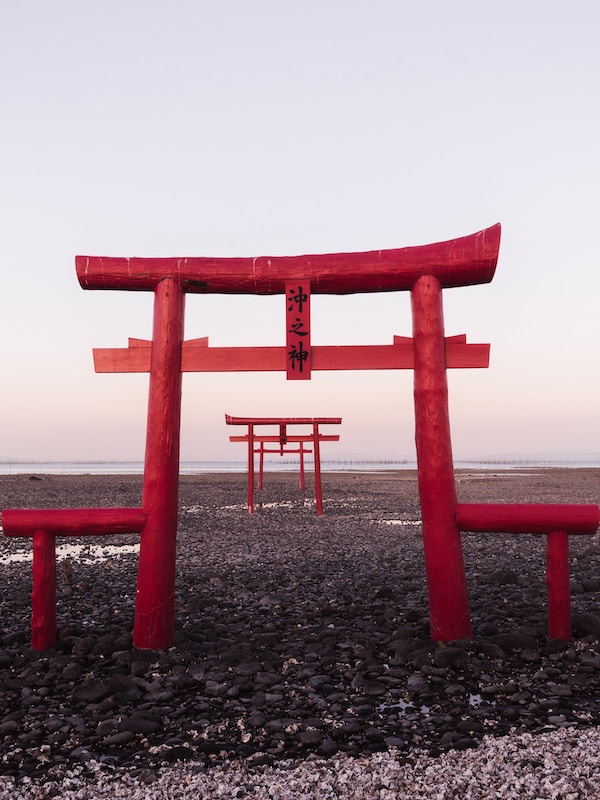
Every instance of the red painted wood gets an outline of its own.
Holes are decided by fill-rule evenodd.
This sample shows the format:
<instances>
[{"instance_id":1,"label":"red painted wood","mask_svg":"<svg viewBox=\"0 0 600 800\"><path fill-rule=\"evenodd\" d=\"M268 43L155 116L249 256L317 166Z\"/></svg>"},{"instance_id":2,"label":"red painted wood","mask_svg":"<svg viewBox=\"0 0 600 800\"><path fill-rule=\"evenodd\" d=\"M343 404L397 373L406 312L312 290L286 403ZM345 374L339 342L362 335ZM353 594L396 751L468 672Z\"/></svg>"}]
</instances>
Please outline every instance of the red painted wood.
<instances>
[{"instance_id":1,"label":"red painted wood","mask_svg":"<svg viewBox=\"0 0 600 800\"><path fill-rule=\"evenodd\" d=\"M305 434L307 435L293 435L288 437L285 448L282 452L281 448L264 451L274 453L278 452L282 454L293 452L300 452L297 450L289 450L286 445L292 443L292 444L306 442L311 442L315 439L313 435ZM271 443L280 442L279 437L272 435L258 435L254 434L254 443ZM339 435L329 435L318 433L319 441L325 441L332 442L341 440ZM248 435L242 436L229 436L230 442L248 442Z\"/></svg>"},{"instance_id":2,"label":"red painted wood","mask_svg":"<svg viewBox=\"0 0 600 800\"><path fill-rule=\"evenodd\" d=\"M260 445L258 449L259 455L259 470L258 489L261 490L263 489L264 477L264 457L265 451L264 442L260 440ZM257 452L256 447L254 452ZM265 452L271 452L270 450Z\"/></svg>"},{"instance_id":3,"label":"red painted wood","mask_svg":"<svg viewBox=\"0 0 600 800\"><path fill-rule=\"evenodd\" d=\"M3 509L2 514L2 526L5 535L10 537L23 536L32 536L39 530L44 530L52 535L69 536L104 535L138 533L143 530L146 518L142 509L134 508L76 508L72 509Z\"/></svg>"},{"instance_id":4,"label":"red painted wood","mask_svg":"<svg viewBox=\"0 0 600 800\"><path fill-rule=\"evenodd\" d=\"M594 535L600 523L600 507L595 504L458 504L456 512L457 525L461 531L547 535L546 578L548 597L548 612L549 638L568 641L572 639L568 550L568 535Z\"/></svg>"},{"instance_id":5,"label":"red painted wood","mask_svg":"<svg viewBox=\"0 0 600 800\"><path fill-rule=\"evenodd\" d=\"M32 621L31 648L36 651L41 651L53 649L56 643L56 564L55 535L44 530L38 530L33 533L33 558Z\"/></svg>"},{"instance_id":6,"label":"red painted wood","mask_svg":"<svg viewBox=\"0 0 600 800\"><path fill-rule=\"evenodd\" d=\"M316 503L316 511L317 515L322 515L323 511L322 486L321 479L320 448L320 439L318 427L318 422L313 422L313 438L314 460L314 472Z\"/></svg>"},{"instance_id":7,"label":"red painted wood","mask_svg":"<svg viewBox=\"0 0 600 800\"><path fill-rule=\"evenodd\" d=\"M496 268L501 230L498 224L468 236L423 246L355 253L307 255L287 257L229 258L196 257L180 258L133 258L76 256L76 269L80 285L86 289L153 290L162 279L170 278L178 283L185 293L227 293L272 294L284 292L286 282L296 278L310 281L313 293L346 293L408 290L423 275L434 275L443 287L460 286L491 282Z\"/></svg>"},{"instance_id":8,"label":"red painted wood","mask_svg":"<svg viewBox=\"0 0 600 800\"><path fill-rule=\"evenodd\" d=\"M305 479L305 464L304 457L306 453L310 453L313 451L304 449L304 444L301 440L299 449L300 463L300 488L303 492L306 486Z\"/></svg>"},{"instance_id":9,"label":"red painted wood","mask_svg":"<svg viewBox=\"0 0 600 800\"><path fill-rule=\"evenodd\" d=\"M182 372L238 372L261 371L286 371L286 347L280 347L191 347L185 341L182 353ZM344 346L316 345L311 346L311 370L357 370L414 369L412 339L405 338L410 342L391 345L348 345ZM128 348L97 348L93 350L95 371L99 373L136 372L148 372L150 368L150 348L135 345ZM452 336L446 342L446 368L488 368L490 344L469 344L454 341Z\"/></svg>"},{"instance_id":10,"label":"red painted wood","mask_svg":"<svg viewBox=\"0 0 600 800\"><path fill-rule=\"evenodd\" d=\"M141 649L161 649L172 645L174 633L175 566L178 500L181 394L182 385L181 356L183 336L185 296L176 280L167 278L156 285L154 309L152 357L150 375L146 447L142 499L142 506L147 515L146 525L141 536L133 640L134 646Z\"/></svg>"},{"instance_id":11,"label":"red painted wood","mask_svg":"<svg viewBox=\"0 0 600 800\"><path fill-rule=\"evenodd\" d=\"M556 530L548 534L547 541L546 578L548 597L548 633L549 639L558 639L569 642L572 638L569 566L569 548L567 531Z\"/></svg>"},{"instance_id":12,"label":"red painted wood","mask_svg":"<svg viewBox=\"0 0 600 800\"><path fill-rule=\"evenodd\" d=\"M315 423L320 424L342 424L342 418L318 417L287 417L283 418L279 417L242 417L225 414L225 420L227 425L246 425L250 424L265 425L279 425L284 422L288 425L312 425ZM310 435L310 441L314 437Z\"/></svg>"},{"instance_id":13,"label":"red painted wood","mask_svg":"<svg viewBox=\"0 0 600 800\"><path fill-rule=\"evenodd\" d=\"M310 380L311 375L312 355L310 329L310 281L304 280L285 283L286 324L286 376L288 380Z\"/></svg>"},{"instance_id":14,"label":"red painted wood","mask_svg":"<svg viewBox=\"0 0 600 800\"><path fill-rule=\"evenodd\" d=\"M247 438L248 442L248 496L247 501L249 513L253 513L254 509L254 428L253 424L250 422L248 425L248 434Z\"/></svg>"},{"instance_id":15,"label":"red painted wood","mask_svg":"<svg viewBox=\"0 0 600 800\"><path fill-rule=\"evenodd\" d=\"M225 414L226 425L244 425L248 427L248 434L229 437L231 442L246 442L248 446L248 511L253 514L254 506L254 454L259 452L259 489L263 488L264 452L277 452L282 455L289 452L300 452L300 476L301 488L305 489L304 468L304 454L311 451L304 448L304 443L311 442L313 446L314 459L316 504L317 514L323 513L320 461L320 441L339 441L339 435L325 435L320 433L319 424L341 424L341 418L325 418L236 417ZM311 434L291 434L287 431L290 425L309 425L313 428ZM279 434L256 434L255 425L278 426ZM279 443L277 450L265 448L268 443ZM289 444L300 444L300 449L288 448Z\"/></svg>"},{"instance_id":16,"label":"red painted wood","mask_svg":"<svg viewBox=\"0 0 600 800\"><path fill-rule=\"evenodd\" d=\"M425 276L417 281L411 292L414 350L414 399L419 492L421 500L422 524L425 562L429 592L431 637L437 641L471 638L472 633L460 534L455 520L456 496L449 421L442 294L442 286L435 277Z\"/></svg>"},{"instance_id":17,"label":"red painted wood","mask_svg":"<svg viewBox=\"0 0 600 800\"><path fill-rule=\"evenodd\" d=\"M459 529L465 532L492 532L538 534L549 534L556 530L562 530L569 534L584 534L593 535L597 530L600 523L600 507L595 504L507 504L458 504L456 508L456 518Z\"/></svg>"}]
</instances>

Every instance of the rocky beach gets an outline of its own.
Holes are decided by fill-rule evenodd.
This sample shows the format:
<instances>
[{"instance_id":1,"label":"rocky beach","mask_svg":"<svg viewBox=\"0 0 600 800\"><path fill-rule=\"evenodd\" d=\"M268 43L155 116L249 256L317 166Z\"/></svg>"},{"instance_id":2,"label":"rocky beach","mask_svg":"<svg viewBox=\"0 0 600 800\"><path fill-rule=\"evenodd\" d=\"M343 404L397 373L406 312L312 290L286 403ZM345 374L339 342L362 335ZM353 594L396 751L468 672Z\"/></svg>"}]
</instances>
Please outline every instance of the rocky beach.
<instances>
[{"instance_id":1,"label":"rocky beach","mask_svg":"<svg viewBox=\"0 0 600 800\"><path fill-rule=\"evenodd\" d=\"M440 645L431 640L415 471L323 473L324 515L315 515L311 476L303 492L294 473L267 473L254 515L247 514L244 474L183 475L180 483L175 644L164 652L135 650L131 640L137 567L136 536L60 539L57 590L58 641L54 652L31 652L31 542L23 539L0 538L0 570L4 587L0 600L0 798L204 797L293 798L365 797L374 798L518 797L574 799L600 796L600 548L599 535L570 537L573 642L548 641L544 536L492 534L462 534L474 639ZM457 490L461 502L597 503L600 498L600 469L457 470ZM142 476L63 475L0 475L2 508L113 506L138 506Z\"/></svg>"}]
</instances>

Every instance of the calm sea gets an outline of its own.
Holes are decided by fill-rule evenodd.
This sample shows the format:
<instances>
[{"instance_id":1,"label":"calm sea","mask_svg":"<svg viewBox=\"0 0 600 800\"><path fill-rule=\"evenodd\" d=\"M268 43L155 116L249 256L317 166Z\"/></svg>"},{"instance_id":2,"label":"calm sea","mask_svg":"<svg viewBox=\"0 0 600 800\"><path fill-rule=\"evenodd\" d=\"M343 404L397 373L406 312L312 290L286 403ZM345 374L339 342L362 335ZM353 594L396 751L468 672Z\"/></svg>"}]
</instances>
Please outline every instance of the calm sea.
<instances>
[{"instance_id":1,"label":"calm sea","mask_svg":"<svg viewBox=\"0 0 600 800\"><path fill-rule=\"evenodd\" d=\"M90 462L68 461L59 462L21 461L0 461L0 474L101 474L106 475L143 474L143 462L109 461ZM518 469L542 467L583 468L600 468L600 459L592 460L485 460L455 461L455 469L481 469L485 470ZM361 460L321 461L321 471L338 472L355 472L417 469L415 461ZM180 462L180 474L225 473L246 472L247 461L198 461L196 462ZM297 459L265 460L265 470L278 472L297 471L300 463ZM305 463L308 471L312 470L314 464L307 459Z\"/></svg>"}]
</instances>

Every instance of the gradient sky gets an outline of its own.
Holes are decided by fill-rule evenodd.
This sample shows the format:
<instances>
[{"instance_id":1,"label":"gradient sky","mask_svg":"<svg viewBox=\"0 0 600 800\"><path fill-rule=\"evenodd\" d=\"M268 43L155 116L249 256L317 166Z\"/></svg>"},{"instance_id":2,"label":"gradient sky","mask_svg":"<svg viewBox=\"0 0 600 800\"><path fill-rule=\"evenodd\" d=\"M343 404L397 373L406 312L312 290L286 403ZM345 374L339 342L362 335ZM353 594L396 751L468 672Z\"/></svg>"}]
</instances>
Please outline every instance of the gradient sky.
<instances>
[{"instance_id":1,"label":"gradient sky","mask_svg":"<svg viewBox=\"0 0 600 800\"><path fill-rule=\"evenodd\" d=\"M598 457L600 451L599 264L597 234L600 205L600 6L597 1L509 0L406 2L399 0L219 0L102 0L23 0L0 8L1 207L0 266L3 275L0 428L0 459L143 459L148 376L94 374L91 347L125 347L129 336L151 338L152 296L146 293L83 291L76 280L75 254L130 256L253 256L368 250L425 244L465 235L501 221L503 228L499 264L492 284L444 291L446 333L492 344L490 369L449 372L454 457ZM230 444L223 415L342 415L341 443L324 447L323 458L415 458L412 372L315 373L310 383L287 382L282 374L184 375L182 459L243 459L243 446ZM410 301L406 293L313 298L313 344L390 343L394 334L411 335ZM283 298L187 296L186 338L209 335L211 345L285 344Z\"/></svg>"}]
</instances>

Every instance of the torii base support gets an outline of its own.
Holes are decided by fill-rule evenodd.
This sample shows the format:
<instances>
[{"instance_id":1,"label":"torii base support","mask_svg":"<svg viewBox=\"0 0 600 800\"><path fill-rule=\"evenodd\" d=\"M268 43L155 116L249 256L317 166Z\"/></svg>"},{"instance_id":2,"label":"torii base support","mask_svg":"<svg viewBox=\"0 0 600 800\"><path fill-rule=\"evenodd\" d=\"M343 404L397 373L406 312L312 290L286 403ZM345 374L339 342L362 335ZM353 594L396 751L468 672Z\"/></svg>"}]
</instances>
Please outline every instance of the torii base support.
<instances>
[{"instance_id":1,"label":"torii base support","mask_svg":"<svg viewBox=\"0 0 600 800\"><path fill-rule=\"evenodd\" d=\"M457 526L463 532L524 534L547 535L546 562L546 579L548 602L548 638L568 641L572 639L569 562L569 535L594 535L600 523L600 507L595 504L458 504L456 512Z\"/></svg>"}]
</instances>

